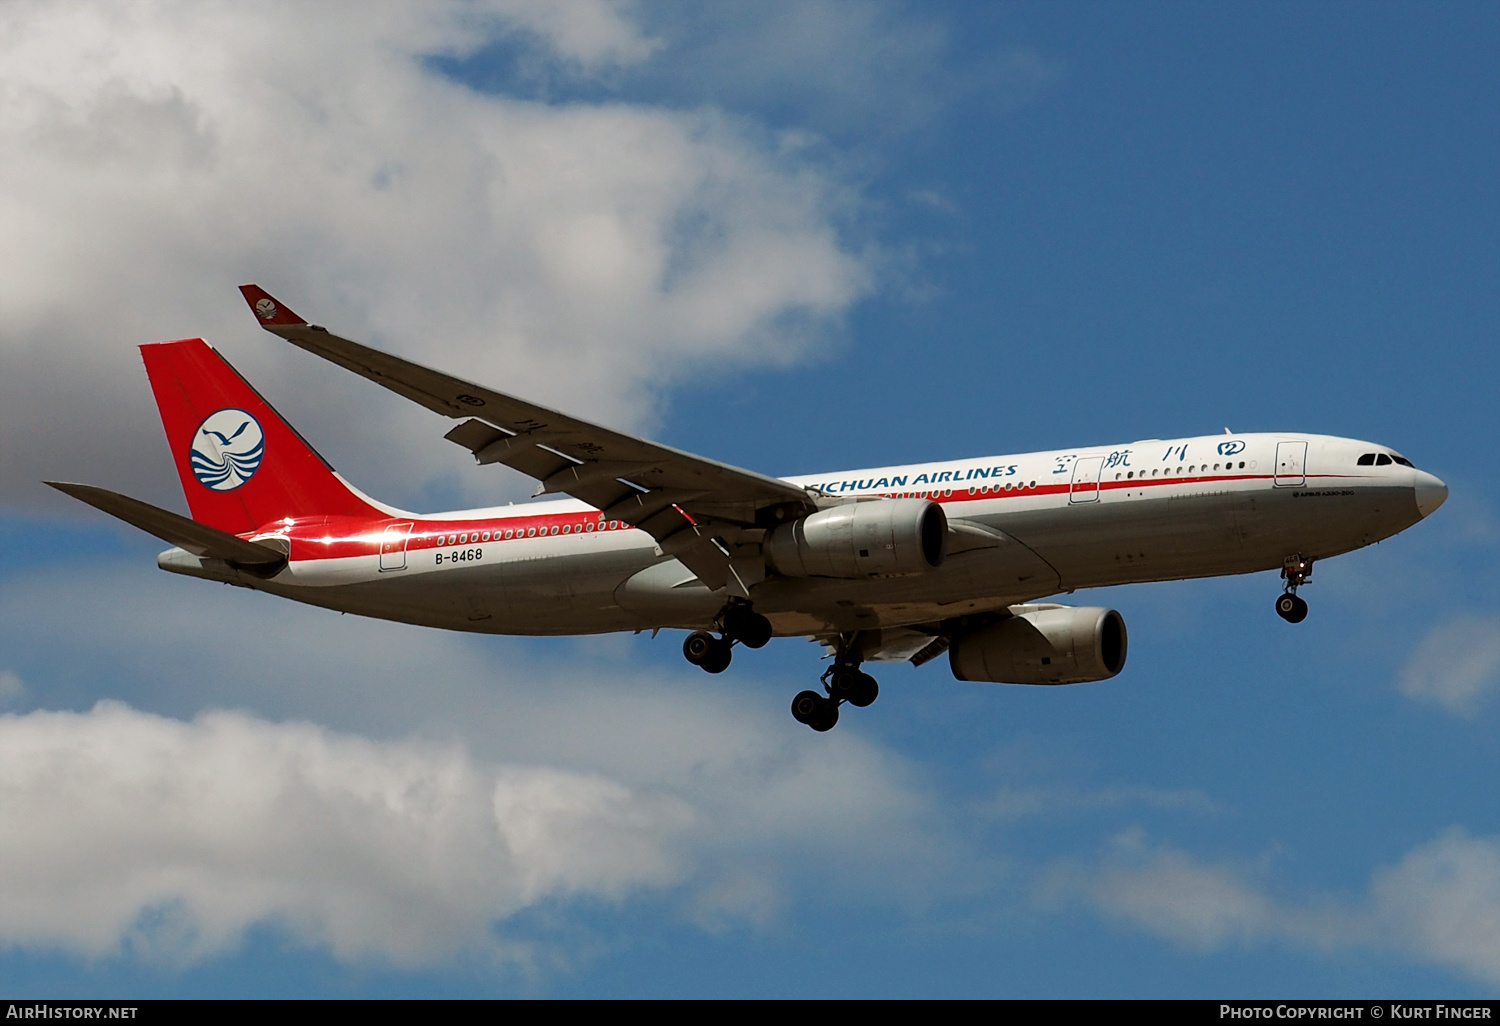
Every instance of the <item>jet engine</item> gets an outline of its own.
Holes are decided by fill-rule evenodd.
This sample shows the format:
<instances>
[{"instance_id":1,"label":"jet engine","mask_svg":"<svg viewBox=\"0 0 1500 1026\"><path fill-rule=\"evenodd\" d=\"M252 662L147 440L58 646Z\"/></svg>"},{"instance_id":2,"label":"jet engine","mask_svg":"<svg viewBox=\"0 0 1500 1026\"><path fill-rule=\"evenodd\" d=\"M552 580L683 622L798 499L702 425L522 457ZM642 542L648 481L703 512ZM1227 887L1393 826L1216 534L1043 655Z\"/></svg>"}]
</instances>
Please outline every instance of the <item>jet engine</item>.
<instances>
[{"instance_id":1,"label":"jet engine","mask_svg":"<svg viewBox=\"0 0 1500 1026\"><path fill-rule=\"evenodd\" d=\"M946 557L947 521L940 505L924 499L886 499L838 505L773 529L764 540L764 552L770 569L788 577L858 578L924 572L940 566Z\"/></svg>"},{"instance_id":2,"label":"jet engine","mask_svg":"<svg viewBox=\"0 0 1500 1026\"><path fill-rule=\"evenodd\" d=\"M1114 610L1097 607L1015 607L1014 615L954 640L949 650L951 670L958 680L1029 684L1065 684L1101 680L1116 676L1124 666L1127 653L1127 632L1122 616Z\"/></svg>"}]
</instances>

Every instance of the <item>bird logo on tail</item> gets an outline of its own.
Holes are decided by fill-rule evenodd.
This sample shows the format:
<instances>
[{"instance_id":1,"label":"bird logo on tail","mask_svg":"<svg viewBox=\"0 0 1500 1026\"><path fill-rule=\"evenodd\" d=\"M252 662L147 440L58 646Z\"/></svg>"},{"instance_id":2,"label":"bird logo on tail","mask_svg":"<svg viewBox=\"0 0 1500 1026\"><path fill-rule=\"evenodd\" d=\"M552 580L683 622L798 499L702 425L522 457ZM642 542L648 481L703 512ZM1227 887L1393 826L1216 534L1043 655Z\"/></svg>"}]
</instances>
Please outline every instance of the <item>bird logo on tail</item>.
<instances>
[{"instance_id":1,"label":"bird logo on tail","mask_svg":"<svg viewBox=\"0 0 1500 1026\"><path fill-rule=\"evenodd\" d=\"M190 461L193 474L203 486L216 491L231 491L246 483L260 466L264 455L264 435L259 424L253 416L241 409L225 409L216 412L204 420L195 433L190 452Z\"/></svg>"}]
</instances>

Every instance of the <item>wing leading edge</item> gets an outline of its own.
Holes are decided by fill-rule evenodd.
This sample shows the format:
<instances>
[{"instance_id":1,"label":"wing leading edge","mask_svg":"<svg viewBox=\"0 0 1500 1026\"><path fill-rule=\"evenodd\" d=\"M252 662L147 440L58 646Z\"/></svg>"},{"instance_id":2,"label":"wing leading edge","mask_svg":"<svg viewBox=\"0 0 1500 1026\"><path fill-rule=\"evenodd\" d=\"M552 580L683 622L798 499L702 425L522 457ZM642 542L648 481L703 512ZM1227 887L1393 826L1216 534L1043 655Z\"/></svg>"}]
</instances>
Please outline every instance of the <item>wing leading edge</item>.
<instances>
[{"instance_id":1,"label":"wing leading edge","mask_svg":"<svg viewBox=\"0 0 1500 1026\"><path fill-rule=\"evenodd\" d=\"M258 286L245 284L240 290L265 330L444 416L462 421L444 436L471 451L479 465L502 463L541 482L537 494L568 494L596 508L608 519L621 520L647 532L713 589L734 582L743 590L752 583L735 570L737 545L759 542L761 530L817 509L814 497L800 488L777 479L630 436L446 374L338 336L304 320Z\"/></svg>"}]
</instances>

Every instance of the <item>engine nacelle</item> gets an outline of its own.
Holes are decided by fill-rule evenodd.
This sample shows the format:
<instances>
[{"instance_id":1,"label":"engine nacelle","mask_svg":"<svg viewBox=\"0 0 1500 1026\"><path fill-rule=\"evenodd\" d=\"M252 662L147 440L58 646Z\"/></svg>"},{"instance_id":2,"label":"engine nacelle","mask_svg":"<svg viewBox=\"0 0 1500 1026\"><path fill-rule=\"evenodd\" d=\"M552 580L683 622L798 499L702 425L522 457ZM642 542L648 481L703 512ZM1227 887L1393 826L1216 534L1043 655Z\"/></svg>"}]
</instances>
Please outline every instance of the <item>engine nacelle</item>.
<instances>
[{"instance_id":1,"label":"engine nacelle","mask_svg":"<svg viewBox=\"0 0 1500 1026\"><path fill-rule=\"evenodd\" d=\"M838 505L776 528L767 535L763 548L770 570L789 577L857 578L923 572L939 567L947 554L947 521L940 505L924 499L887 499Z\"/></svg>"},{"instance_id":2,"label":"engine nacelle","mask_svg":"<svg viewBox=\"0 0 1500 1026\"><path fill-rule=\"evenodd\" d=\"M1117 611L1098 607L1055 607L1027 609L989 626L955 639L950 648L950 666L958 680L1027 684L1064 684L1102 680L1115 676L1124 666L1127 653L1127 633L1123 619Z\"/></svg>"}]
</instances>

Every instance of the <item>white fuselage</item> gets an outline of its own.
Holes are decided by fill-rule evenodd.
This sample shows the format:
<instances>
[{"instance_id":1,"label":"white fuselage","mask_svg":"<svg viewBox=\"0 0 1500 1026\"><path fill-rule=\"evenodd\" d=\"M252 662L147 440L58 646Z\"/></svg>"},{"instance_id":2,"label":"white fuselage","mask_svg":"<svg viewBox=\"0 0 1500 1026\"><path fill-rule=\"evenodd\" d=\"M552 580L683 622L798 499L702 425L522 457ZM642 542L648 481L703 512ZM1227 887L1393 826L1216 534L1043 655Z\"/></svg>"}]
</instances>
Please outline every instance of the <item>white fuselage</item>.
<instances>
[{"instance_id":1,"label":"white fuselage","mask_svg":"<svg viewBox=\"0 0 1500 1026\"><path fill-rule=\"evenodd\" d=\"M1289 556L1323 559L1376 542L1403 530L1435 508L1446 491L1436 477L1401 463L1385 446L1320 435L1246 434L1163 440L787 478L822 495L821 504L885 497L923 497L941 504L954 530L952 552L936 570L899 576L846 579L766 577L764 565L745 568L756 610L769 617L778 634L825 634L930 622L998 609L1061 592L1106 585L1244 573L1279 568ZM380 520L315 518L264 525L252 538L285 540L290 562L270 580L174 549L162 554L162 568L244 585L313 604L402 622L499 634L569 634L708 625L726 602L724 590L712 591L649 537L573 499L431 515L391 512ZM1367 454L1380 454L1383 464L1360 465Z\"/></svg>"}]
</instances>

